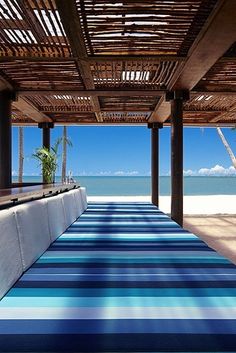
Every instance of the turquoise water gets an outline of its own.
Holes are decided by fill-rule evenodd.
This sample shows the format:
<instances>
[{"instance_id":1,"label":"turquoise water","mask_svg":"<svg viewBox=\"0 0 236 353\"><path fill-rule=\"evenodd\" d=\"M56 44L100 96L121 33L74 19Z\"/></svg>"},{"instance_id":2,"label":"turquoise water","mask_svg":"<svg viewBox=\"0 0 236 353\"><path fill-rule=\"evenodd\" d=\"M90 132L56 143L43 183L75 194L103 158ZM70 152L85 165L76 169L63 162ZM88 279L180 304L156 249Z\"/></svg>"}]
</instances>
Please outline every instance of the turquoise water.
<instances>
[{"instance_id":1,"label":"turquoise water","mask_svg":"<svg viewBox=\"0 0 236 353\"><path fill-rule=\"evenodd\" d=\"M80 185L86 187L89 196L133 196L137 195L142 196L150 195L151 191L151 178L146 176L142 177L112 177L104 176L100 177L92 176L78 176L74 177ZM219 194L232 195L236 195L236 177L184 177L184 195L215 195ZM160 195L165 196L170 194L170 177L166 176L162 176L160 179ZM42 177L34 177L28 176L23 178L25 182L40 182ZM17 177L12 179L17 181ZM56 181L61 181L58 177Z\"/></svg>"}]
</instances>

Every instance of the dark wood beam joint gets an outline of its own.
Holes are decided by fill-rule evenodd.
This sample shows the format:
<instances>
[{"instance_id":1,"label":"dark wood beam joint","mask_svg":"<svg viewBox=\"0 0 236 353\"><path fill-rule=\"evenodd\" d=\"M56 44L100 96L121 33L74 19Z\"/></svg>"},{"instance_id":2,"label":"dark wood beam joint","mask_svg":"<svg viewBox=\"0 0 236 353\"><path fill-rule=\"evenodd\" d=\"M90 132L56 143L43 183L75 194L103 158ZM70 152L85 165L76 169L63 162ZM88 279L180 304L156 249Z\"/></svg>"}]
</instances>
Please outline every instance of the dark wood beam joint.
<instances>
[{"instance_id":1,"label":"dark wood beam joint","mask_svg":"<svg viewBox=\"0 0 236 353\"><path fill-rule=\"evenodd\" d=\"M176 90L172 91L167 91L165 95L165 98L167 102L177 99L179 99L183 101L188 101L190 98L190 94L189 90Z\"/></svg>"},{"instance_id":2,"label":"dark wood beam joint","mask_svg":"<svg viewBox=\"0 0 236 353\"><path fill-rule=\"evenodd\" d=\"M54 128L54 123L52 122L42 122L38 123L38 128L42 129L49 128L47 129Z\"/></svg>"},{"instance_id":3,"label":"dark wood beam joint","mask_svg":"<svg viewBox=\"0 0 236 353\"><path fill-rule=\"evenodd\" d=\"M147 125L148 129L162 129L163 128L163 124L161 123L156 122L152 123L148 123Z\"/></svg>"},{"instance_id":4,"label":"dark wood beam joint","mask_svg":"<svg viewBox=\"0 0 236 353\"><path fill-rule=\"evenodd\" d=\"M0 95L1 99L13 101L17 101L17 99L18 97L16 92L15 91L7 90L2 90L4 91L0 91Z\"/></svg>"}]
</instances>

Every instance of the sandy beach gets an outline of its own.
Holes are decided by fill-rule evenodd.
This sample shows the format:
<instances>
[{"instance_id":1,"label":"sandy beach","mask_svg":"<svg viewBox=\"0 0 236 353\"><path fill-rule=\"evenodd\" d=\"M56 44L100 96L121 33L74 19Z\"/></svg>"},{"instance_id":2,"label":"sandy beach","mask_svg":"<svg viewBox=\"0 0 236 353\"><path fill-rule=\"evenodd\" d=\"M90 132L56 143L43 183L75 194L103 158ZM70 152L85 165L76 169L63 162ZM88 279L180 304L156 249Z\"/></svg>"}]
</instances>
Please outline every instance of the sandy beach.
<instances>
[{"instance_id":1,"label":"sandy beach","mask_svg":"<svg viewBox=\"0 0 236 353\"><path fill-rule=\"evenodd\" d=\"M236 215L236 195L209 195L205 196L184 196L184 215L214 215L218 214L229 215ZM95 196L93 197L88 197L88 201L101 202L103 201L108 202L151 202L151 196ZM169 196L160 196L160 209L166 213L170 213L171 200Z\"/></svg>"},{"instance_id":2,"label":"sandy beach","mask_svg":"<svg viewBox=\"0 0 236 353\"><path fill-rule=\"evenodd\" d=\"M209 195L205 196L184 196L184 228L193 233L199 237L212 248L236 264L236 195ZM102 197L88 197L88 201L100 202L104 201L109 202L113 202L117 201L124 202L151 202L151 198L146 196L132 196L128 197L116 196L104 196ZM164 212L168 214L170 213L170 196L160 196L160 209Z\"/></svg>"}]
</instances>

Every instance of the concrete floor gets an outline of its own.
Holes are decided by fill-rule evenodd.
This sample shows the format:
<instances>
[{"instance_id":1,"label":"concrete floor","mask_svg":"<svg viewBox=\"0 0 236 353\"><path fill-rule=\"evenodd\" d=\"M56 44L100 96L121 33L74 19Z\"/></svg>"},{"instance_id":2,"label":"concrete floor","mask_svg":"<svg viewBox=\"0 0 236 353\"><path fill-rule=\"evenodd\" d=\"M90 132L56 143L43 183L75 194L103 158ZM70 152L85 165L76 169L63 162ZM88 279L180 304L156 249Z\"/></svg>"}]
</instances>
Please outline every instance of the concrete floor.
<instances>
[{"instance_id":1,"label":"concrete floor","mask_svg":"<svg viewBox=\"0 0 236 353\"><path fill-rule=\"evenodd\" d=\"M197 235L206 243L212 248L222 255L226 257L236 264L236 215L198 215L194 216L190 215L184 217L184 228Z\"/></svg>"}]
</instances>

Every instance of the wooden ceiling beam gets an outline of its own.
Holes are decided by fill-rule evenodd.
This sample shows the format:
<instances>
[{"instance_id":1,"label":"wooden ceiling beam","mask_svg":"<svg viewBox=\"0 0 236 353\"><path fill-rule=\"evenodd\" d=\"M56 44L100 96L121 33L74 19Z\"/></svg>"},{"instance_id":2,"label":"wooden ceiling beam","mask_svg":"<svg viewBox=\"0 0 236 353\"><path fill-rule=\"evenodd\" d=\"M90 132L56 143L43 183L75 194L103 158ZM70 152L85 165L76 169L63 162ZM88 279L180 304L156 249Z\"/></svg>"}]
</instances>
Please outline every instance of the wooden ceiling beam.
<instances>
[{"instance_id":1,"label":"wooden ceiling beam","mask_svg":"<svg viewBox=\"0 0 236 353\"><path fill-rule=\"evenodd\" d=\"M9 82L8 81L8 80L1 76L0 77L0 91L7 90L13 91L13 87L11 83Z\"/></svg>"},{"instance_id":2,"label":"wooden ceiling beam","mask_svg":"<svg viewBox=\"0 0 236 353\"><path fill-rule=\"evenodd\" d=\"M142 108L144 109L136 108L129 108L129 107L126 109L122 108L118 109L115 107L111 108L101 108L101 113L115 113L113 112L122 113L127 113L132 114L130 113L136 114L134 113L143 114L141 113L145 114L149 113L150 115L150 111L148 109ZM87 111L76 109L72 108L74 109L59 110L51 109L50 110L46 109L40 109L40 112L44 114L88 114L94 113L94 111L93 110Z\"/></svg>"},{"instance_id":3,"label":"wooden ceiling beam","mask_svg":"<svg viewBox=\"0 0 236 353\"><path fill-rule=\"evenodd\" d=\"M66 114L82 114L80 113L90 114L94 112L92 111L84 111L83 109L79 110L79 106L78 109L74 109L74 108L70 110L67 106L65 110L59 110L52 107L52 109L40 109L40 112L44 114L61 114L66 116Z\"/></svg>"},{"instance_id":4,"label":"wooden ceiling beam","mask_svg":"<svg viewBox=\"0 0 236 353\"><path fill-rule=\"evenodd\" d=\"M28 102L27 98L18 97L16 101L13 102L13 106L16 108L31 119L37 121L35 122L53 121L48 116L40 112L35 106ZM0 76L0 91L7 90L11 91L15 91L15 89L11 83L4 77Z\"/></svg>"},{"instance_id":5,"label":"wooden ceiling beam","mask_svg":"<svg viewBox=\"0 0 236 353\"><path fill-rule=\"evenodd\" d=\"M78 58L76 61L78 69L84 83L85 88L91 90L95 89L93 77L89 62L87 61L88 57L82 29L76 6L76 2L73 0L56 0L56 4L63 26L71 47L72 53L74 56ZM98 122L102 122L102 118L100 112L100 106L98 97L92 97L91 100L95 113Z\"/></svg>"},{"instance_id":6,"label":"wooden ceiling beam","mask_svg":"<svg viewBox=\"0 0 236 353\"><path fill-rule=\"evenodd\" d=\"M182 56L168 55L156 55L148 56L142 55L144 56L132 55L114 55L110 56L106 55L101 56L99 55L95 55L93 56L89 56L83 59L84 61L92 63L95 62L115 62L119 61L126 62L131 61L144 62L142 61L148 62L152 62L152 61L156 63L165 61L169 62L173 61L184 62L186 61L187 57ZM79 60L79 58L75 56L61 57L60 56L56 57L38 56L21 56L0 56L0 62L10 61L20 61L43 62L47 61L54 62ZM227 56L223 56L217 61L222 62L236 62L236 57Z\"/></svg>"},{"instance_id":7,"label":"wooden ceiling beam","mask_svg":"<svg viewBox=\"0 0 236 353\"><path fill-rule=\"evenodd\" d=\"M147 109L133 109L135 108L130 109L129 106L127 109L111 108L103 108L101 109L101 113L120 113L139 114L150 114L150 111ZM40 109L40 112L44 114L61 114L66 116L66 114L78 114L82 113L86 115L86 114L90 114L94 112L95 111L88 111L80 110L78 106L78 109L71 109L71 110L67 108L65 111L61 110L49 109ZM184 109L184 112L193 113L210 113L208 114L215 113L222 114L226 112L224 111L225 112L218 110L214 110L194 109L196 110L190 109Z\"/></svg>"},{"instance_id":8,"label":"wooden ceiling beam","mask_svg":"<svg viewBox=\"0 0 236 353\"><path fill-rule=\"evenodd\" d=\"M69 61L70 62L74 60L76 60L76 58L72 57L65 57L59 56L55 57L39 56L0 56L0 63L5 62L12 62L16 61L25 62L37 62L41 63L48 62L65 62Z\"/></svg>"},{"instance_id":9,"label":"wooden ceiling beam","mask_svg":"<svg viewBox=\"0 0 236 353\"><path fill-rule=\"evenodd\" d=\"M235 24L236 2L235 0L219 0L216 7L212 12L193 44L189 52L188 57L184 64L179 67L168 86L168 90L192 90L201 79L208 71L224 54L236 40L236 28ZM170 102L167 106L163 99L162 103L157 106L150 118L150 121L164 122L170 115Z\"/></svg>"},{"instance_id":10,"label":"wooden ceiling beam","mask_svg":"<svg viewBox=\"0 0 236 353\"><path fill-rule=\"evenodd\" d=\"M209 95L216 96L232 96L230 95L235 96L236 94L236 90L234 91L196 91L194 90L190 92L191 96L194 95L206 95L211 96Z\"/></svg>"},{"instance_id":11,"label":"wooden ceiling beam","mask_svg":"<svg viewBox=\"0 0 236 353\"><path fill-rule=\"evenodd\" d=\"M162 123L169 117L170 113L170 103L165 101L165 97L163 96L162 96L157 104L154 109L149 119L149 123L156 122Z\"/></svg>"},{"instance_id":12,"label":"wooden ceiling beam","mask_svg":"<svg viewBox=\"0 0 236 353\"><path fill-rule=\"evenodd\" d=\"M235 22L236 4L235 0L219 0L217 6L209 18L190 50L188 59L185 63L183 69L173 80L171 89L175 90L180 89L192 90L200 80L217 61L217 60L223 56L225 52L229 49L236 39L236 29Z\"/></svg>"},{"instance_id":13,"label":"wooden ceiling beam","mask_svg":"<svg viewBox=\"0 0 236 353\"><path fill-rule=\"evenodd\" d=\"M177 61L181 62L186 60L186 57L182 56L168 55L150 55L152 56L144 55L95 55L93 56L89 56L87 60L90 62L104 62L129 61L141 61L150 62L155 61L153 62L168 61L172 61L176 62Z\"/></svg>"},{"instance_id":14,"label":"wooden ceiling beam","mask_svg":"<svg viewBox=\"0 0 236 353\"><path fill-rule=\"evenodd\" d=\"M109 91L108 89L102 90L56 90L58 89L50 90L52 89L46 90L18 90L18 94L23 97L38 96L66 96L91 97L100 97L98 96L105 97L130 97L134 96L153 97L160 97L166 92L162 90L158 91L159 90L143 90L139 89L135 90L136 89L124 90L126 89L119 90L111 88Z\"/></svg>"},{"instance_id":15,"label":"wooden ceiling beam","mask_svg":"<svg viewBox=\"0 0 236 353\"><path fill-rule=\"evenodd\" d=\"M181 56L169 55L156 55L148 56L142 55L144 56L130 55L124 55L116 56L118 55L111 56L105 55L103 56L96 55L92 56L88 56L82 59L85 61L90 63L97 62L102 62L133 61L141 61L150 62L155 61L153 62L168 61L176 61L181 62L186 60L186 57ZM5 61L13 61L17 60L24 61L40 61L44 62L45 61L64 61L79 60L80 58L76 56L64 57L59 57L61 56L56 57L38 56L0 56L0 62ZM230 58L232 57L226 59L228 61L234 58Z\"/></svg>"},{"instance_id":16,"label":"wooden ceiling beam","mask_svg":"<svg viewBox=\"0 0 236 353\"><path fill-rule=\"evenodd\" d=\"M223 122L214 123L206 122L202 122L200 123L195 121L195 122L191 121L189 122L183 121L184 125L185 128L198 127L203 127L214 128L219 126L224 127L235 127L235 123ZM66 122L55 122L55 126L98 126L100 125L96 122L90 122L92 123L84 122L69 122L69 123L65 121ZM12 122L13 127L14 126L31 126L38 127L38 123L30 121L28 122L18 120ZM119 122L119 126L145 126L147 125L146 121L145 123ZM102 125L105 126L117 126L117 122L106 122ZM166 122L164 126L170 126L170 122Z\"/></svg>"},{"instance_id":17,"label":"wooden ceiling beam","mask_svg":"<svg viewBox=\"0 0 236 353\"><path fill-rule=\"evenodd\" d=\"M164 98L165 90L149 90L141 89L137 90L133 89L128 89L130 90L125 89L121 91L114 89L106 90L108 89L100 90L102 89L96 90L54 90L48 89L50 90L18 90L18 95L24 97L37 96L60 95L66 95L86 97L92 96L92 97L96 96L107 97L122 97L143 96L156 97L160 97ZM228 96L236 96L236 91L195 91L195 90L190 92L191 96L197 95Z\"/></svg>"},{"instance_id":18,"label":"wooden ceiling beam","mask_svg":"<svg viewBox=\"0 0 236 353\"><path fill-rule=\"evenodd\" d=\"M28 98L23 98L19 97L17 101L13 102L13 106L23 113L23 114L27 116L32 120L33 120L38 123L41 122L52 122L52 119L50 118L46 115L38 110L33 104L26 99Z\"/></svg>"}]
</instances>

